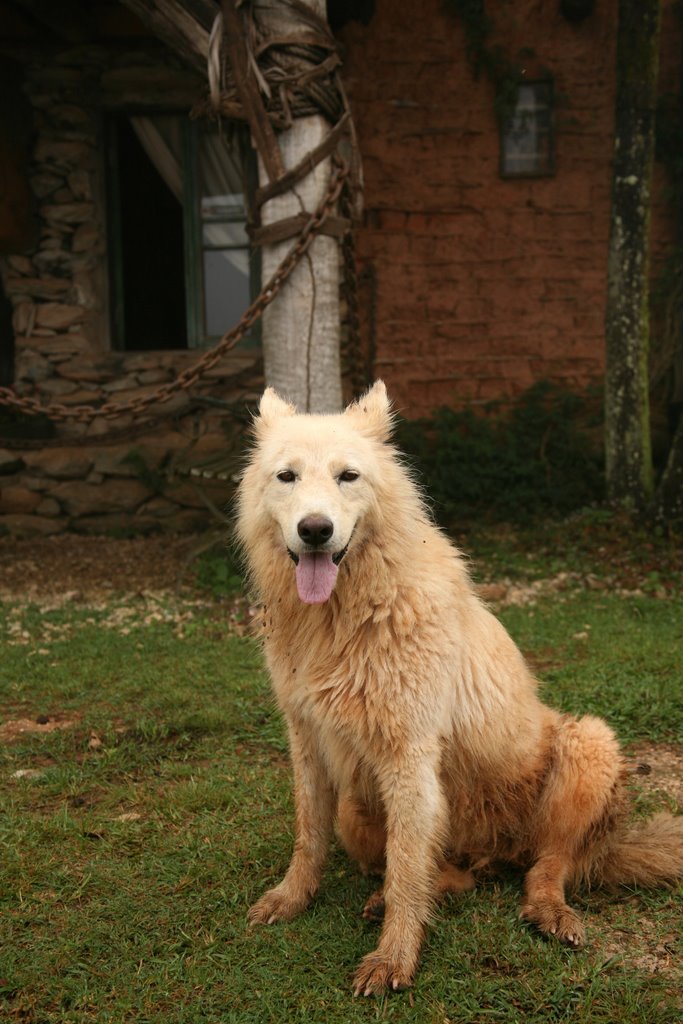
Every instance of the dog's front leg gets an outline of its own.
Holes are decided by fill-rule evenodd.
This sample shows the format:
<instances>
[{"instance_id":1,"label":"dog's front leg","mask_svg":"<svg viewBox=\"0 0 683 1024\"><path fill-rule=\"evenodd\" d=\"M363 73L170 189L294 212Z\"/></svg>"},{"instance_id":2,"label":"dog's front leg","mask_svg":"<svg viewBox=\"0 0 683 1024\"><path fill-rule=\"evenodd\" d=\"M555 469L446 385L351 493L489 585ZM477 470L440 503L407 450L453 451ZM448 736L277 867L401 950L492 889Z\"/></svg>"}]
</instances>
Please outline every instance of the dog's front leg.
<instances>
[{"instance_id":1,"label":"dog's front leg","mask_svg":"<svg viewBox=\"0 0 683 1024\"><path fill-rule=\"evenodd\" d=\"M387 988L398 990L410 986L416 969L426 926L435 898L438 854L442 845L446 816L446 807L436 770L437 756L431 758L423 752L415 752L412 758L393 765L378 779L386 808L387 828L386 869L384 891L384 925L377 949L363 959L354 977L354 994L372 995Z\"/></svg>"},{"instance_id":2,"label":"dog's front leg","mask_svg":"<svg viewBox=\"0 0 683 1024\"><path fill-rule=\"evenodd\" d=\"M296 836L293 854L288 870L280 884L268 891L249 909L249 921L272 924L278 921L291 919L305 909L318 888L331 837L334 807L332 786L318 750L309 733L297 728L296 723L288 722L291 754L294 774L295 792Z\"/></svg>"}]
</instances>

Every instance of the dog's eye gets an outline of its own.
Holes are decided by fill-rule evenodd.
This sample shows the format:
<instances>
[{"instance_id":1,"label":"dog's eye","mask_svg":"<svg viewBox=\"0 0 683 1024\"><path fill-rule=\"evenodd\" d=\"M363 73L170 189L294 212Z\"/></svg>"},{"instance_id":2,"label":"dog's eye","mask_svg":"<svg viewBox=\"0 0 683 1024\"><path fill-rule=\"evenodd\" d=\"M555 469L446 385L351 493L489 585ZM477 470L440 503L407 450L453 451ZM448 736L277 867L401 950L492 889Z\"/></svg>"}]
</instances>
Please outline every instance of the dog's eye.
<instances>
[{"instance_id":1,"label":"dog's eye","mask_svg":"<svg viewBox=\"0 0 683 1024\"><path fill-rule=\"evenodd\" d=\"M277 473L277 478L280 482L285 483L290 483L294 482L295 478L295 473L290 470L285 470Z\"/></svg>"},{"instance_id":2,"label":"dog's eye","mask_svg":"<svg viewBox=\"0 0 683 1024\"><path fill-rule=\"evenodd\" d=\"M360 474L356 471L350 469L341 472L338 478L338 482L354 482L359 478Z\"/></svg>"}]
</instances>

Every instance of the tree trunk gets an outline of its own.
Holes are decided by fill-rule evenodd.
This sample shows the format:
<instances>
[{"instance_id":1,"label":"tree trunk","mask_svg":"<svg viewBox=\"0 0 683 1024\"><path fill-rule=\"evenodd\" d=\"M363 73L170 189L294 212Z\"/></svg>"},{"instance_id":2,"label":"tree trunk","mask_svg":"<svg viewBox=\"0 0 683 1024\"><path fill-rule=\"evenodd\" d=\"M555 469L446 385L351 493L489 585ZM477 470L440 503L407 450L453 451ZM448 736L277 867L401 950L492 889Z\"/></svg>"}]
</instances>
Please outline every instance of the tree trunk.
<instances>
[{"instance_id":1,"label":"tree trunk","mask_svg":"<svg viewBox=\"0 0 683 1024\"><path fill-rule=\"evenodd\" d=\"M681 285L683 281L683 187L679 144L669 156L671 178L673 183L673 201L676 207L678 248L674 263L674 279L672 286L674 297L674 315L676 326L676 335L672 357L672 386L669 398L669 410L670 422L675 425L667 462L658 485L654 505L654 517L662 526L669 521L683 518L683 297ZM683 82L679 87L678 130L676 136L677 144L683 136Z\"/></svg>"},{"instance_id":2,"label":"tree trunk","mask_svg":"<svg viewBox=\"0 0 683 1024\"><path fill-rule=\"evenodd\" d=\"M663 522L683 518L683 413L679 418L667 460L667 464L658 486L655 505L655 518Z\"/></svg>"},{"instance_id":3,"label":"tree trunk","mask_svg":"<svg viewBox=\"0 0 683 1024\"><path fill-rule=\"evenodd\" d=\"M265 311L263 317L263 346L266 383L306 412L335 412L340 410L342 401L340 358L340 318L339 305L340 259L338 243L334 238L318 235L274 302ZM313 213L325 197L331 174L330 158L321 162L289 192L266 203L262 211L262 223L266 225L303 212ZM277 135L285 169L293 167L325 137L330 127L324 117L315 116L294 119L292 127ZM302 33L302 27L295 22L292 7L274 5L268 0L256 0L254 7L274 37L283 38ZM294 243L290 240L262 247L262 279L267 281ZM303 0L320 16L325 18L326 10L324 0ZM259 181L262 186L269 182L259 158Z\"/></svg>"},{"instance_id":4,"label":"tree trunk","mask_svg":"<svg viewBox=\"0 0 683 1024\"><path fill-rule=\"evenodd\" d=\"M619 0L619 21L617 47L615 139L606 321L605 430L607 493L612 502L643 509L652 492L652 468L650 439L648 382L649 216L653 154L660 12L660 0Z\"/></svg>"}]
</instances>

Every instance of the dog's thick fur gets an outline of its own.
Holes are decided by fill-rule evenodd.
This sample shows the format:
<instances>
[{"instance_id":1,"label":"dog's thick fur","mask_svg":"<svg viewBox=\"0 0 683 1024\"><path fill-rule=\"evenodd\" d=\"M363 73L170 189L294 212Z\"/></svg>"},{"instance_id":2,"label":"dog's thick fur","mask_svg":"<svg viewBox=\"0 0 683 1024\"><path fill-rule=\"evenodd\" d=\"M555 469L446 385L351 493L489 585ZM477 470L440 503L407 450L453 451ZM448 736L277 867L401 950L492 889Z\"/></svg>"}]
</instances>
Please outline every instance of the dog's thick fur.
<instances>
[{"instance_id":1,"label":"dog's thick fur","mask_svg":"<svg viewBox=\"0 0 683 1024\"><path fill-rule=\"evenodd\" d=\"M306 907L319 885L334 825L350 855L366 870L384 870L384 887L366 906L366 916L385 918L378 948L363 959L355 975L355 992L368 994L411 984L434 899L440 892L465 890L474 886L473 870L492 859L514 862L527 869L522 917L566 944L581 945L584 925L565 901L565 888L581 881L651 885L683 876L683 819L661 814L632 828L626 823L625 767L615 736L602 719L562 715L539 702L535 681L510 636L474 594L462 556L431 522L417 489L390 444L391 414L383 383L379 382L358 402L339 415L300 415L270 389L265 392L255 424L255 444L239 490L238 529L253 581L265 605L263 643L277 699L287 722L295 782L296 843L286 877L250 908L251 921L269 923L292 918ZM320 594L306 573L317 557L326 566Z\"/></svg>"}]
</instances>

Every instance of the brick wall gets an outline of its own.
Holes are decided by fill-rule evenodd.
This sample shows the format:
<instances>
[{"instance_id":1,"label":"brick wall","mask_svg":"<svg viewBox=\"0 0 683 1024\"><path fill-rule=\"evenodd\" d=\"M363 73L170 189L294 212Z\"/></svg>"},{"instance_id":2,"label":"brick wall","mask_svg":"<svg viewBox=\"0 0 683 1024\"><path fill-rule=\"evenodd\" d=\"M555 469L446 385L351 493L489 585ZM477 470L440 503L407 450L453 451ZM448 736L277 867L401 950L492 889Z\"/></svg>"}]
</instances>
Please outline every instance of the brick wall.
<instances>
[{"instance_id":1,"label":"brick wall","mask_svg":"<svg viewBox=\"0 0 683 1024\"><path fill-rule=\"evenodd\" d=\"M499 41L512 59L526 67L529 80L551 71L557 96L556 174L549 178L506 180L499 176L499 146L492 85L483 75L476 81L465 58L461 22L444 13L440 0L425 0L420 6L379 0L370 25L349 24L341 34L346 48L344 69L363 154L366 189L366 226L359 234L358 251L362 267L373 267L376 373L386 378L401 410L414 417L443 404L479 403L518 395L540 377L560 380L569 388L579 388L601 376L604 356L604 322L613 132L616 0L599 0L591 17L574 26L560 16L557 4L540 4L535 0L501 0L487 4ZM666 3L662 47L661 92L676 90L681 36L670 3ZM657 169L653 229L656 253L664 250L672 235L672 217L665 204L663 172ZM518 52L532 50L523 62Z\"/></svg>"}]
</instances>

